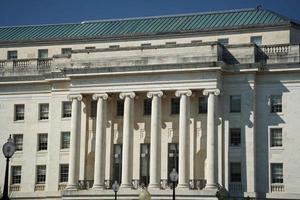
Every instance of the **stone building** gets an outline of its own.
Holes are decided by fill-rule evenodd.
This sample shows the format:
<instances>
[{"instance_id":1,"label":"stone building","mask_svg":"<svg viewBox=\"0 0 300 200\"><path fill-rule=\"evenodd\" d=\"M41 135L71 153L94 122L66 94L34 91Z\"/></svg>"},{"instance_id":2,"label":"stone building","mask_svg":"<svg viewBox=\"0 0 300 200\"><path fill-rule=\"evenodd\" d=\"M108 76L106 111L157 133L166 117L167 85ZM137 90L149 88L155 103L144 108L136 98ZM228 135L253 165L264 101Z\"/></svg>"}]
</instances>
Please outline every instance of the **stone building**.
<instances>
[{"instance_id":1,"label":"stone building","mask_svg":"<svg viewBox=\"0 0 300 200\"><path fill-rule=\"evenodd\" d=\"M121 199L137 199L141 185L147 185L153 199L169 199L171 194L169 174L174 168L178 172L177 199L216 199L216 193L239 197L255 197L271 199L300 199L300 153L299 124L300 107L296 105L300 98L300 66L299 59L300 27L297 22L269 10L258 8L184 15L93 21L71 24L37 25L0 28L0 141L2 145L11 133L18 149L11 161L10 172L10 190L12 199L113 199L112 184L116 180L121 186L119 193ZM1 155L0 180L4 180L5 160Z\"/></svg>"}]
</instances>

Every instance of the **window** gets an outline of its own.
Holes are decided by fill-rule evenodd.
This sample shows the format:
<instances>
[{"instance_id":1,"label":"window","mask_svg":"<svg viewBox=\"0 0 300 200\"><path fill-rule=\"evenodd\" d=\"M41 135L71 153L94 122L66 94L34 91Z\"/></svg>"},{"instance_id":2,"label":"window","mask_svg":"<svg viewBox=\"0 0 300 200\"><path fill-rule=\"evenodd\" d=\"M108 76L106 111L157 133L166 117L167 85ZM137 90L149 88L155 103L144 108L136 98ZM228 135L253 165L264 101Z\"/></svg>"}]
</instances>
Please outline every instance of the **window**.
<instances>
[{"instance_id":1,"label":"window","mask_svg":"<svg viewBox=\"0 0 300 200\"><path fill-rule=\"evenodd\" d=\"M8 51L7 54L7 60L13 60L18 58L17 51Z\"/></svg>"},{"instance_id":2,"label":"window","mask_svg":"<svg viewBox=\"0 0 300 200\"><path fill-rule=\"evenodd\" d=\"M199 98L199 109L198 111L201 115L203 113L207 113L207 100L208 100L207 96L203 96Z\"/></svg>"},{"instance_id":3,"label":"window","mask_svg":"<svg viewBox=\"0 0 300 200\"><path fill-rule=\"evenodd\" d=\"M113 182L118 181L116 182L121 183L122 173L122 144L114 144L113 149L114 147L113 162Z\"/></svg>"},{"instance_id":4,"label":"window","mask_svg":"<svg viewBox=\"0 0 300 200\"><path fill-rule=\"evenodd\" d=\"M240 146L241 142L241 129L239 128L230 128L230 146Z\"/></svg>"},{"instance_id":5,"label":"window","mask_svg":"<svg viewBox=\"0 0 300 200\"><path fill-rule=\"evenodd\" d=\"M46 178L46 165L39 165L37 166L36 177L36 183L39 184L45 184Z\"/></svg>"},{"instance_id":6,"label":"window","mask_svg":"<svg viewBox=\"0 0 300 200\"><path fill-rule=\"evenodd\" d=\"M282 112L282 96L280 95L271 95L270 104L271 102L271 113Z\"/></svg>"},{"instance_id":7,"label":"window","mask_svg":"<svg viewBox=\"0 0 300 200\"><path fill-rule=\"evenodd\" d=\"M281 163L272 163L271 166L271 178L272 183L283 183L283 164Z\"/></svg>"},{"instance_id":8,"label":"window","mask_svg":"<svg viewBox=\"0 0 300 200\"><path fill-rule=\"evenodd\" d=\"M38 151L47 150L48 142L48 134L44 133L40 134L38 134Z\"/></svg>"},{"instance_id":9,"label":"window","mask_svg":"<svg viewBox=\"0 0 300 200\"><path fill-rule=\"evenodd\" d=\"M151 115L151 110L152 100L150 99L144 99L144 115Z\"/></svg>"},{"instance_id":10,"label":"window","mask_svg":"<svg viewBox=\"0 0 300 200\"><path fill-rule=\"evenodd\" d=\"M270 129L271 143L270 141L271 147L282 147L282 128L272 128Z\"/></svg>"},{"instance_id":11,"label":"window","mask_svg":"<svg viewBox=\"0 0 300 200\"><path fill-rule=\"evenodd\" d=\"M90 117L92 118L96 118L97 114L97 101L93 101L91 102L91 106Z\"/></svg>"},{"instance_id":12,"label":"window","mask_svg":"<svg viewBox=\"0 0 300 200\"><path fill-rule=\"evenodd\" d=\"M230 163L230 181L233 182L241 182L241 163Z\"/></svg>"},{"instance_id":13,"label":"window","mask_svg":"<svg viewBox=\"0 0 300 200\"><path fill-rule=\"evenodd\" d=\"M180 98L172 98L171 101L171 114L179 114L180 108Z\"/></svg>"},{"instance_id":14,"label":"window","mask_svg":"<svg viewBox=\"0 0 300 200\"><path fill-rule=\"evenodd\" d=\"M88 46L90 47L86 47L84 48L88 50L95 49L97 48L95 46Z\"/></svg>"},{"instance_id":15,"label":"window","mask_svg":"<svg viewBox=\"0 0 300 200\"><path fill-rule=\"evenodd\" d=\"M229 43L229 39L227 38L221 38L217 40L219 41L218 42L222 44L223 45L228 45Z\"/></svg>"},{"instance_id":16,"label":"window","mask_svg":"<svg viewBox=\"0 0 300 200\"><path fill-rule=\"evenodd\" d=\"M49 118L49 104L39 104L39 119L41 120L45 120Z\"/></svg>"},{"instance_id":17,"label":"window","mask_svg":"<svg viewBox=\"0 0 300 200\"><path fill-rule=\"evenodd\" d=\"M61 54L64 55L70 55L72 52L72 48L62 48L61 50Z\"/></svg>"},{"instance_id":18,"label":"window","mask_svg":"<svg viewBox=\"0 0 300 200\"><path fill-rule=\"evenodd\" d=\"M193 44L197 44L202 43L202 40L192 40L191 43Z\"/></svg>"},{"instance_id":19,"label":"window","mask_svg":"<svg viewBox=\"0 0 300 200\"><path fill-rule=\"evenodd\" d=\"M62 116L63 118L67 118L71 117L72 108L72 104L71 101L66 101L68 102L63 102L62 105Z\"/></svg>"},{"instance_id":20,"label":"window","mask_svg":"<svg viewBox=\"0 0 300 200\"><path fill-rule=\"evenodd\" d=\"M262 36L252 36L251 35L250 42L256 44L257 45L261 45L262 43Z\"/></svg>"},{"instance_id":21,"label":"window","mask_svg":"<svg viewBox=\"0 0 300 200\"><path fill-rule=\"evenodd\" d=\"M146 186L149 184L149 180L150 176L149 177L150 164L149 166L150 160L150 144L141 144L140 147L141 148L140 151L140 184Z\"/></svg>"},{"instance_id":22,"label":"window","mask_svg":"<svg viewBox=\"0 0 300 200\"><path fill-rule=\"evenodd\" d=\"M23 149L23 134L14 134L13 137L14 142L16 147L16 151L22 151Z\"/></svg>"},{"instance_id":23,"label":"window","mask_svg":"<svg viewBox=\"0 0 300 200\"><path fill-rule=\"evenodd\" d=\"M68 182L68 177L69 165L67 164L61 164L60 167L60 182Z\"/></svg>"},{"instance_id":24,"label":"window","mask_svg":"<svg viewBox=\"0 0 300 200\"><path fill-rule=\"evenodd\" d=\"M68 149L70 146L70 132L61 132L61 149Z\"/></svg>"},{"instance_id":25,"label":"window","mask_svg":"<svg viewBox=\"0 0 300 200\"><path fill-rule=\"evenodd\" d=\"M11 169L12 167L11 172L11 184L20 184L21 182L21 166L12 166Z\"/></svg>"},{"instance_id":26,"label":"window","mask_svg":"<svg viewBox=\"0 0 300 200\"><path fill-rule=\"evenodd\" d=\"M117 49L120 48L120 45L110 45L109 48L113 49Z\"/></svg>"},{"instance_id":27,"label":"window","mask_svg":"<svg viewBox=\"0 0 300 200\"><path fill-rule=\"evenodd\" d=\"M141 47L150 47L151 45L151 43L143 43L142 42Z\"/></svg>"},{"instance_id":28,"label":"window","mask_svg":"<svg viewBox=\"0 0 300 200\"><path fill-rule=\"evenodd\" d=\"M122 100L117 100L117 114L116 112L117 116L123 116L124 112L124 101Z\"/></svg>"},{"instance_id":29,"label":"window","mask_svg":"<svg viewBox=\"0 0 300 200\"><path fill-rule=\"evenodd\" d=\"M24 119L24 111L25 105L23 104L17 104L19 105L15 105L15 121L25 120Z\"/></svg>"},{"instance_id":30,"label":"window","mask_svg":"<svg viewBox=\"0 0 300 200\"><path fill-rule=\"evenodd\" d=\"M39 49L38 52L38 57L39 59L43 59L48 58L48 49Z\"/></svg>"},{"instance_id":31,"label":"window","mask_svg":"<svg viewBox=\"0 0 300 200\"><path fill-rule=\"evenodd\" d=\"M241 112L241 96L239 95L234 95L230 96L230 112L235 113L237 113Z\"/></svg>"},{"instance_id":32,"label":"window","mask_svg":"<svg viewBox=\"0 0 300 200\"><path fill-rule=\"evenodd\" d=\"M176 45L176 42L166 42L166 44L165 42L166 46L171 46Z\"/></svg>"}]
</instances>

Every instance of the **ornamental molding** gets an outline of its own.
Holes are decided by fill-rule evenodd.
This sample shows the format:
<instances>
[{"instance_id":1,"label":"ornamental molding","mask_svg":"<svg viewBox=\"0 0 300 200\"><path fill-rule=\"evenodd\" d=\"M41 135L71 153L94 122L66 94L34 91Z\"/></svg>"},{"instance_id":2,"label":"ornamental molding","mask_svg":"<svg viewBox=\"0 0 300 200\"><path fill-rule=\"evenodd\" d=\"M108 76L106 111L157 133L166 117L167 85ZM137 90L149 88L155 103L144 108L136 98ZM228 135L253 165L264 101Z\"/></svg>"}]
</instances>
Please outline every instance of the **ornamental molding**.
<instances>
[{"instance_id":1,"label":"ornamental molding","mask_svg":"<svg viewBox=\"0 0 300 200\"><path fill-rule=\"evenodd\" d=\"M150 98L155 97L153 96L162 97L163 96L163 92L161 91L150 91L147 93L147 97Z\"/></svg>"},{"instance_id":2,"label":"ornamental molding","mask_svg":"<svg viewBox=\"0 0 300 200\"><path fill-rule=\"evenodd\" d=\"M192 91L190 90L178 90L175 92L175 96L177 97L181 97L183 95L189 96L188 97L192 95Z\"/></svg>"},{"instance_id":3,"label":"ornamental molding","mask_svg":"<svg viewBox=\"0 0 300 200\"><path fill-rule=\"evenodd\" d=\"M68 99L71 100L75 99L79 101L82 101L83 98L81 94L70 94L69 96L68 94Z\"/></svg>"},{"instance_id":4,"label":"ornamental molding","mask_svg":"<svg viewBox=\"0 0 300 200\"><path fill-rule=\"evenodd\" d=\"M132 99L136 96L134 92L123 92L119 94L120 99L125 99L125 97L128 97Z\"/></svg>"},{"instance_id":5,"label":"ornamental molding","mask_svg":"<svg viewBox=\"0 0 300 200\"><path fill-rule=\"evenodd\" d=\"M204 96L208 96L209 94L213 94L217 96L220 95L220 90L218 89L205 89L204 91L203 89L203 94Z\"/></svg>"},{"instance_id":6,"label":"ornamental molding","mask_svg":"<svg viewBox=\"0 0 300 200\"><path fill-rule=\"evenodd\" d=\"M106 100L108 99L108 94L106 93L95 93L97 94L93 94L92 98L94 99L92 100L97 100L101 98L101 99Z\"/></svg>"}]
</instances>

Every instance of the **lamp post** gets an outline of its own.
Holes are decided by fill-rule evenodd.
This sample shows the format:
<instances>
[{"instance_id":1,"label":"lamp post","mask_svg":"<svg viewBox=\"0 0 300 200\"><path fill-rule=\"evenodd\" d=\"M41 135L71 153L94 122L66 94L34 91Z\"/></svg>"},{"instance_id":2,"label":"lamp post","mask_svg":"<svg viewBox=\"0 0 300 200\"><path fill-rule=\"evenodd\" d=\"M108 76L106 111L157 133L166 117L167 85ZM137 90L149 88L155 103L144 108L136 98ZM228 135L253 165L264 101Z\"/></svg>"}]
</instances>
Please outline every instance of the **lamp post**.
<instances>
[{"instance_id":1,"label":"lamp post","mask_svg":"<svg viewBox=\"0 0 300 200\"><path fill-rule=\"evenodd\" d=\"M178 173L177 173L175 168L173 168L173 169L169 176L171 181L172 181L173 185L173 200L175 200L175 190L176 182L178 179Z\"/></svg>"},{"instance_id":2,"label":"lamp post","mask_svg":"<svg viewBox=\"0 0 300 200\"><path fill-rule=\"evenodd\" d=\"M117 200L117 193L119 189L120 186L119 185L117 181L116 180L112 186L112 190L114 191L115 195L115 200Z\"/></svg>"},{"instance_id":3,"label":"lamp post","mask_svg":"<svg viewBox=\"0 0 300 200\"><path fill-rule=\"evenodd\" d=\"M6 166L5 177L4 184L3 195L2 200L9 200L8 193L8 184L9 166L9 159L12 157L16 150L16 147L13 141L13 140L10 135L6 143L3 145L2 150L4 155L6 159Z\"/></svg>"}]
</instances>

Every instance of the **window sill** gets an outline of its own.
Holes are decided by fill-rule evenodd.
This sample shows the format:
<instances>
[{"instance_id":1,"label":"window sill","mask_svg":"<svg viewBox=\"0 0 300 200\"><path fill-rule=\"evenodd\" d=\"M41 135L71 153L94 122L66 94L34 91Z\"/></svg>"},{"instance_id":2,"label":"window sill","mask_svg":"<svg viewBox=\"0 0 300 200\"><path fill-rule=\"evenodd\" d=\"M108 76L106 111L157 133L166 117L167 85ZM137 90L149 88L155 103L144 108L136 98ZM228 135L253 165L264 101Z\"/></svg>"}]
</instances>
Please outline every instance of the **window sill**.
<instances>
[{"instance_id":1,"label":"window sill","mask_svg":"<svg viewBox=\"0 0 300 200\"><path fill-rule=\"evenodd\" d=\"M285 149L281 146L282 147L270 147L270 150L274 151L272 150L277 151L281 151Z\"/></svg>"},{"instance_id":2,"label":"window sill","mask_svg":"<svg viewBox=\"0 0 300 200\"><path fill-rule=\"evenodd\" d=\"M38 121L42 123L49 122L49 119L39 119Z\"/></svg>"},{"instance_id":3,"label":"window sill","mask_svg":"<svg viewBox=\"0 0 300 200\"><path fill-rule=\"evenodd\" d=\"M269 116L284 116L284 113L282 112L271 112L270 111Z\"/></svg>"},{"instance_id":4,"label":"window sill","mask_svg":"<svg viewBox=\"0 0 300 200\"><path fill-rule=\"evenodd\" d=\"M24 123L26 121L24 120L14 120L14 123Z\"/></svg>"},{"instance_id":5,"label":"window sill","mask_svg":"<svg viewBox=\"0 0 300 200\"><path fill-rule=\"evenodd\" d=\"M71 117L62 117L61 120L64 121L70 121L71 119Z\"/></svg>"},{"instance_id":6,"label":"window sill","mask_svg":"<svg viewBox=\"0 0 300 200\"><path fill-rule=\"evenodd\" d=\"M231 146L230 144L229 148L232 149L239 149L237 150L241 149L241 148L240 144L239 146Z\"/></svg>"},{"instance_id":7,"label":"window sill","mask_svg":"<svg viewBox=\"0 0 300 200\"><path fill-rule=\"evenodd\" d=\"M65 148L67 149L60 149L60 153L69 153L70 152L69 148Z\"/></svg>"},{"instance_id":8,"label":"window sill","mask_svg":"<svg viewBox=\"0 0 300 200\"><path fill-rule=\"evenodd\" d=\"M16 150L15 155L22 155L23 154L23 150Z\"/></svg>"},{"instance_id":9,"label":"window sill","mask_svg":"<svg viewBox=\"0 0 300 200\"><path fill-rule=\"evenodd\" d=\"M48 150L39 150L38 149L37 154L44 154L48 153Z\"/></svg>"}]
</instances>

